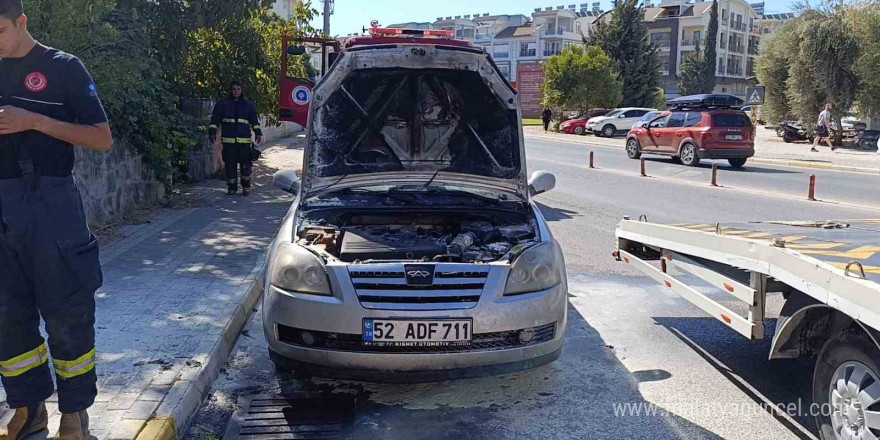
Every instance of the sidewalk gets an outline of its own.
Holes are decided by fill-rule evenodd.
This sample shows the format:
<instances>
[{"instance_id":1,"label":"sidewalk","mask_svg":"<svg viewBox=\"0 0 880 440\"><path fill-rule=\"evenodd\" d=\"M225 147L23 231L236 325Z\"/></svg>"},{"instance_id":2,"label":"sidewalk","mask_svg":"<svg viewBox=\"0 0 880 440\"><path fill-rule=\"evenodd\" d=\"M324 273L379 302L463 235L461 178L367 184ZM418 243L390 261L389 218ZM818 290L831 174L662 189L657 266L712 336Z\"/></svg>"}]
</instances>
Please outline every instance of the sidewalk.
<instances>
[{"instance_id":1,"label":"sidewalk","mask_svg":"<svg viewBox=\"0 0 880 440\"><path fill-rule=\"evenodd\" d=\"M148 223L126 227L119 231L121 239L103 248L101 258L106 283L97 293L97 337L99 394L95 406L90 410L92 435L99 440L169 440L184 430L219 373L257 301L261 292L254 281L264 264L265 252L293 198L271 186L272 173L281 168L301 168L303 137L280 139L265 149L263 157L254 170L254 191L250 197L227 197L224 180L213 180L193 186L185 195L193 204L189 209L167 211L153 217ZM57 429L60 418L54 396L49 405L51 431ZM6 407L4 390L0 386L0 422L12 414Z\"/></svg>"},{"instance_id":2,"label":"sidewalk","mask_svg":"<svg viewBox=\"0 0 880 440\"><path fill-rule=\"evenodd\" d=\"M818 147L819 153L809 151L812 144L804 143L797 143L787 144L775 135L775 131L759 127L755 144L756 156L749 160L758 163L811 168L831 169L843 171L855 171L874 174L880 174L880 155L875 151L861 151L849 149L841 149L831 152L827 145ZM539 138L564 141L599 147L624 149L625 143L623 135L612 138L602 138L591 135L580 136L561 133L543 132L542 127L524 127L525 138Z\"/></svg>"}]
</instances>

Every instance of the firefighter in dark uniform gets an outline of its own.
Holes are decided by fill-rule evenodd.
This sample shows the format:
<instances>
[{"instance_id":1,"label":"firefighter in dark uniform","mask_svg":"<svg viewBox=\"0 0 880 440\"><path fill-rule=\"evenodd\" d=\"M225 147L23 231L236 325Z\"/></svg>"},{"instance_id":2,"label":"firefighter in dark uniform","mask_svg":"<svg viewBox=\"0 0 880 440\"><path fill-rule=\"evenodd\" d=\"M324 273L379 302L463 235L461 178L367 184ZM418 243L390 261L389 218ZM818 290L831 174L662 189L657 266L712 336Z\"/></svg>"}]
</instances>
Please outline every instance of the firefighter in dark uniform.
<instances>
[{"instance_id":1,"label":"firefighter in dark uniform","mask_svg":"<svg viewBox=\"0 0 880 440\"><path fill-rule=\"evenodd\" d=\"M75 145L98 151L108 151L112 146L112 135L95 86L87 70L76 57L37 43L29 34L21 0L0 0L0 375L9 406L15 410L11 421L0 428L0 440L19 440L30 435L48 432L48 420L45 402L57 388L59 408L62 415L58 438L65 440L84 440L88 438L88 409L94 402L97 392L95 337L95 292L102 283L97 242L87 225L80 193L72 175ZM48 336L48 346L40 331L41 316ZM50 371L50 359L56 378L55 384Z\"/></svg>"},{"instance_id":2,"label":"firefighter in dark uniform","mask_svg":"<svg viewBox=\"0 0 880 440\"><path fill-rule=\"evenodd\" d=\"M251 185L252 165L253 161L252 152L251 129L254 133L257 145L262 142L262 132L257 110L253 102L245 98L242 86L239 82L233 82L230 87L229 97L217 103L213 111L209 133L211 142L215 144L218 127L220 128L223 147L222 156L224 161L229 195L235 195L238 189L239 171L240 166L242 193L245 196L249 195Z\"/></svg>"}]
</instances>

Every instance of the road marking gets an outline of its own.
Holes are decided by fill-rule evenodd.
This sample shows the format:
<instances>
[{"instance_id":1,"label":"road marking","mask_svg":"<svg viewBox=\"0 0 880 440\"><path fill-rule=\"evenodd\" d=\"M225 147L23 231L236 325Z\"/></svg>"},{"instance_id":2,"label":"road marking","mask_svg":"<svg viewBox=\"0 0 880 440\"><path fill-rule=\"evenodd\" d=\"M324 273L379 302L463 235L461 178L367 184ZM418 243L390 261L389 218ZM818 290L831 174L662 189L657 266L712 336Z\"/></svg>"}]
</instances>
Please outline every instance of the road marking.
<instances>
[{"instance_id":1,"label":"road marking","mask_svg":"<svg viewBox=\"0 0 880 440\"><path fill-rule=\"evenodd\" d=\"M712 190L728 190L737 192L763 196L810 204L818 204L831 205L839 207L876 212L880 212L880 207L870 206L830 200L822 200L810 201L805 198L782 193L769 192L724 185L715 187L708 185L701 185L689 180L671 178L667 177L653 176L647 176L647 178L659 180L683 185ZM573 167L596 172L603 172L610 173L643 179L639 174L620 170L601 168L590 169L589 167L556 160L536 158L532 157L527 160L534 161L544 162Z\"/></svg>"},{"instance_id":2,"label":"road marking","mask_svg":"<svg viewBox=\"0 0 880 440\"><path fill-rule=\"evenodd\" d=\"M874 246L864 246L862 247L843 252L839 251L815 250L807 250L801 251L801 253L815 255L819 255L842 258L857 260L867 260L873 257L876 253L880 252L880 247Z\"/></svg>"}]
</instances>

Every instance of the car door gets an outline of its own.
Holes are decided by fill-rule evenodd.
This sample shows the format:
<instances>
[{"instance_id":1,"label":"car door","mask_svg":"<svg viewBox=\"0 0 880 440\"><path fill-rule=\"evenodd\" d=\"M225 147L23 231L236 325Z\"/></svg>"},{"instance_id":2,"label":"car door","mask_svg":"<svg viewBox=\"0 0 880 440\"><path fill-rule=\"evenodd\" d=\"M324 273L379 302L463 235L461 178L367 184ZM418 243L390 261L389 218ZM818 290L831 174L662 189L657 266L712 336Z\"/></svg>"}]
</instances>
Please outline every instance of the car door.
<instances>
[{"instance_id":1,"label":"car door","mask_svg":"<svg viewBox=\"0 0 880 440\"><path fill-rule=\"evenodd\" d=\"M669 117L666 123L666 127L658 131L661 136L655 136L655 140L658 148L658 152L672 154L676 154L680 143L683 137L679 136L683 131L687 112L673 112Z\"/></svg>"},{"instance_id":2,"label":"car door","mask_svg":"<svg viewBox=\"0 0 880 440\"><path fill-rule=\"evenodd\" d=\"M630 130L633 126L647 111L645 110L631 110L624 112L621 116L621 120L617 126L620 131Z\"/></svg>"},{"instance_id":3,"label":"car door","mask_svg":"<svg viewBox=\"0 0 880 440\"><path fill-rule=\"evenodd\" d=\"M650 121L645 128L641 130L639 139L642 150L648 152L656 152L660 151L660 143L664 142L666 126L669 118L668 114L662 115Z\"/></svg>"}]
</instances>

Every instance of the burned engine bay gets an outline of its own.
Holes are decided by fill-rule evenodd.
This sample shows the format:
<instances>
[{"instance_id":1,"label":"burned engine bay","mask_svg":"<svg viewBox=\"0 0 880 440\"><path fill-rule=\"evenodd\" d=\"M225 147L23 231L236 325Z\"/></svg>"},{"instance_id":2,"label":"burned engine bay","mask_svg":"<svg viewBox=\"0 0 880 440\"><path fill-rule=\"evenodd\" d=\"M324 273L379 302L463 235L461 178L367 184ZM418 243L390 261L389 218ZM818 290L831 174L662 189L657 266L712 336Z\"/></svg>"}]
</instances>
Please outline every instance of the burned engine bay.
<instances>
[{"instance_id":1,"label":"burned engine bay","mask_svg":"<svg viewBox=\"0 0 880 440\"><path fill-rule=\"evenodd\" d=\"M349 263L424 262L485 263L500 260L516 246L537 241L536 228L533 221L522 216L518 219L460 213L451 214L434 212L424 213L389 214L354 213L348 212L329 219L325 217L317 220L304 219L297 235L297 243L311 250L325 259L334 259Z\"/></svg>"}]
</instances>

